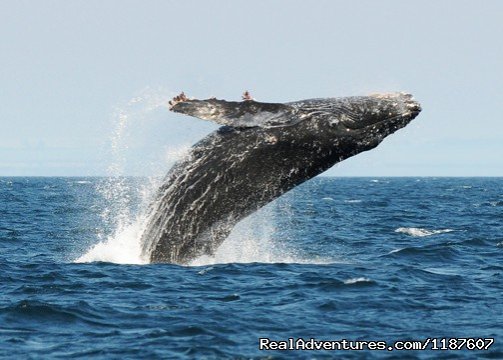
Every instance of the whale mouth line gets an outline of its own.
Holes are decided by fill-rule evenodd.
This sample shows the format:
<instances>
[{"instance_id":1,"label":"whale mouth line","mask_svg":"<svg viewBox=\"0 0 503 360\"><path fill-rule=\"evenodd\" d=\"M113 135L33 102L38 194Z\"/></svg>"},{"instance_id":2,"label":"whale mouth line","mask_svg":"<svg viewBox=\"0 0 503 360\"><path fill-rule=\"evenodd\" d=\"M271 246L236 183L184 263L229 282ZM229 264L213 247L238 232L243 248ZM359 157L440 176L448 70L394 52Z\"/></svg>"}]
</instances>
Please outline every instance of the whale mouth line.
<instances>
[{"instance_id":1,"label":"whale mouth line","mask_svg":"<svg viewBox=\"0 0 503 360\"><path fill-rule=\"evenodd\" d=\"M355 124L353 123L342 120L343 125L347 127L349 130L354 131L371 129L378 126L383 125L403 125L402 127L409 123L418 115L420 111L409 111L409 112L380 120L371 124L366 125L361 127L350 126Z\"/></svg>"},{"instance_id":2,"label":"whale mouth line","mask_svg":"<svg viewBox=\"0 0 503 360\"><path fill-rule=\"evenodd\" d=\"M403 120L406 124L412 121L417 114L419 114L419 112L415 112L409 111L409 112L395 116L381 120L371 125L370 126L378 124L394 122L396 120Z\"/></svg>"}]
</instances>

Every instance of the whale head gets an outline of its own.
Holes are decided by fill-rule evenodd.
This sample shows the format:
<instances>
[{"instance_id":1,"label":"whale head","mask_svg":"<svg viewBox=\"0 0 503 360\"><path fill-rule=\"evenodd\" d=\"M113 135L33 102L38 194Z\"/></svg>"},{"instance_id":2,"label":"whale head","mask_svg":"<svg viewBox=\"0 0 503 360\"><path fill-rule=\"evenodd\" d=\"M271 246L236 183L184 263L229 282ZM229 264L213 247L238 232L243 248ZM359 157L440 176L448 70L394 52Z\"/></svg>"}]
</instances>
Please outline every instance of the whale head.
<instances>
[{"instance_id":1,"label":"whale head","mask_svg":"<svg viewBox=\"0 0 503 360\"><path fill-rule=\"evenodd\" d=\"M296 108L295 116L300 120L297 125L298 129L294 133L295 142L302 145L312 144L313 156L332 157L336 160L340 161L364 151L374 148L387 136L404 127L420 113L421 107L411 94L403 93L389 93L354 97L315 99L301 101L287 104ZM287 136L285 141L292 141L291 137Z\"/></svg>"}]
</instances>

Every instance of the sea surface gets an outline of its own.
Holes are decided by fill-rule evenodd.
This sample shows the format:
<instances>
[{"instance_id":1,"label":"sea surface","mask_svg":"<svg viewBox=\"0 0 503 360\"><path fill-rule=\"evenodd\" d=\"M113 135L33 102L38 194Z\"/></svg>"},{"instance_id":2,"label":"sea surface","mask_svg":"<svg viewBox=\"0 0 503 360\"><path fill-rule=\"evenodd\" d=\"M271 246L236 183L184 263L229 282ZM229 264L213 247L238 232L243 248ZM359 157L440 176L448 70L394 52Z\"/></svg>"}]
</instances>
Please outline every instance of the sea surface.
<instances>
[{"instance_id":1,"label":"sea surface","mask_svg":"<svg viewBox=\"0 0 503 360\"><path fill-rule=\"evenodd\" d=\"M317 178L291 191L238 225L214 257L199 258L188 266L149 263L140 255L138 239L144 222L144 212L159 181L142 178L66 178L0 177L0 357L12 359L67 359L72 358L123 359L331 358L466 359L484 358L503 359L503 178ZM388 348L396 341L435 339L440 348L442 339L475 338L467 343L477 346L495 339L487 350L259 350L259 338L280 340L385 341Z\"/></svg>"}]
</instances>

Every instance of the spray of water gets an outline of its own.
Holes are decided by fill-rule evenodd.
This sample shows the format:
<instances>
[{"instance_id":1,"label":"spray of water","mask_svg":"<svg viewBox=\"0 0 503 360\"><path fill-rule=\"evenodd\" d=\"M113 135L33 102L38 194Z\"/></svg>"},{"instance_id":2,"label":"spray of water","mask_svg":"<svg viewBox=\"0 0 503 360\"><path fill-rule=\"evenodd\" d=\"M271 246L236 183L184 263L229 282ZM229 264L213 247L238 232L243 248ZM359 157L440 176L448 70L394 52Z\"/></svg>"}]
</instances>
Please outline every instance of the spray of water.
<instances>
[{"instance_id":1,"label":"spray of water","mask_svg":"<svg viewBox=\"0 0 503 360\"><path fill-rule=\"evenodd\" d=\"M148 88L125 104L115 110L113 118L114 123L110 141L110 163L107 169L108 176L98 185L97 192L100 196L99 201L105 203L101 214L103 226L102 230L98 235L98 243L77 259L76 262L90 262L99 261L132 264L144 264L149 262L142 256L140 238L146 222L145 211L152 200L155 190L159 187L162 174L166 172L167 168L185 153L190 146L184 145L166 146L163 151L155 149L154 156L150 156L150 161L145 162L143 158L138 159L131 156L130 148L133 144L137 148L139 143L149 141L145 137L149 133L144 129L150 129L157 124L151 120L155 111L165 107L172 94L162 89L152 89ZM150 176L133 179L125 176L131 168L139 168Z\"/></svg>"},{"instance_id":2,"label":"spray of water","mask_svg":"<svg viewBox=\"0 0 503 360\"><path fill-rule=\"evenodd\" d=\"M275 235L277 231L274 219L277 211L275 204L271 204L245 219L237 224L229 236L217 250L213 256L202 256L192 261L189 265L194 266L208 265L224 263L251 263L255 262L266 263L316 263L322 264L330 262L326 259L308 259L303 257L302 254L290 246L279 241Z\"/></svg>"}]
</instances>

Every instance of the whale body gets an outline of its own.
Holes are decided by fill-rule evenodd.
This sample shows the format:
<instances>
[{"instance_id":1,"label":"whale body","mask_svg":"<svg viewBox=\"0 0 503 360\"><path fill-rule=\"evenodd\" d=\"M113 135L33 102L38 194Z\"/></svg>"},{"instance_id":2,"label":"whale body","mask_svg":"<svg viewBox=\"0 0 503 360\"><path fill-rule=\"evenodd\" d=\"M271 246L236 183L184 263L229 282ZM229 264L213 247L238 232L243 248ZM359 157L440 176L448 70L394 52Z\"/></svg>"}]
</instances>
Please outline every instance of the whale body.
<instances>
[{"instance_id":1,"label":"whale body","mask_svg":"<svg viewBox=\"0 0 503 360\"><path fill-rule=\"evenodd\" d=\"M311 99L287 103L263 103L247 98L243 101L235 102L214 99L198 100L189 100L182 94L172 101L172 111L215 122L223 126L207 136L193 146L188 154L171 168L151 205L146 226L141 238L143 255L152 261L185 264L201 255L212 255L239 221L296 186L318 175L344 159L376 147L385 137L404 127L420 113L421 107L410 94L396 93L338 98Z\"/></svg>"}]
</instances>

